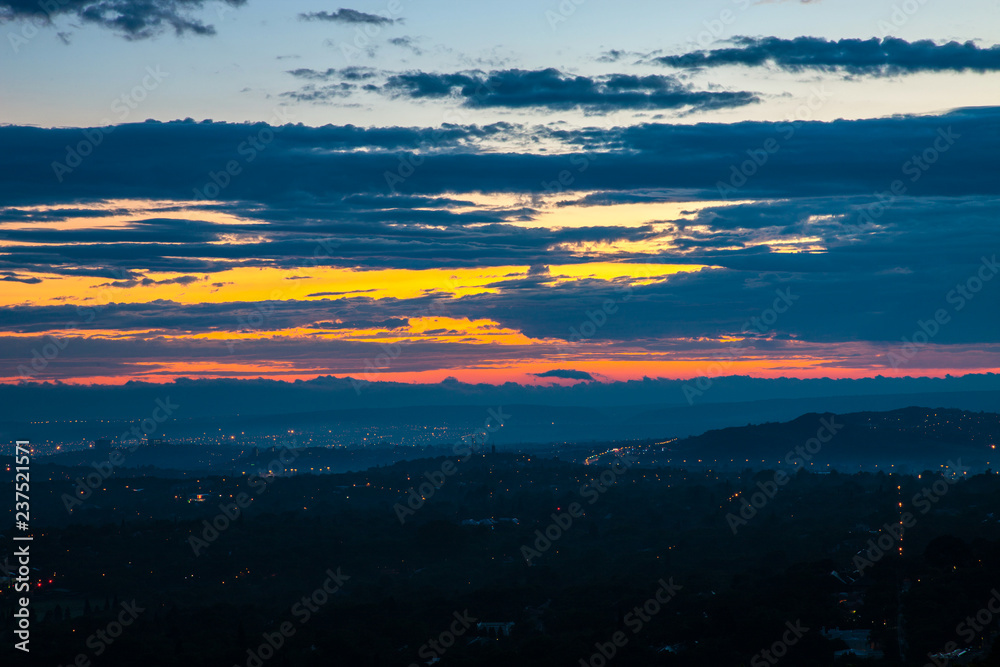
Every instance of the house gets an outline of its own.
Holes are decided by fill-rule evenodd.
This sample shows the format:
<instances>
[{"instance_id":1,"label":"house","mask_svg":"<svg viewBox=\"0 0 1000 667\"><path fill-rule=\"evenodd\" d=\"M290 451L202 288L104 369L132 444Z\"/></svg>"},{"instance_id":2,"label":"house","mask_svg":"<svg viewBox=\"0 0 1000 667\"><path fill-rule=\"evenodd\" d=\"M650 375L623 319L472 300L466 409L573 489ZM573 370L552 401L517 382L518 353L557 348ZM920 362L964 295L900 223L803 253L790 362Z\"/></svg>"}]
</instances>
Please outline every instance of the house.
<instances>
[{"instance_id":1,"label":"house","mask_svg":"<svg viewBox=\"0 0 1000 667\"><path fill-rule=\"evenodd\" d=\"M508 637L511 631L514 626L514 622L477 622L477 629L490 636L499 638L501 636Z\"/></svg>"},{"instance_id":2,"label":"house","mask_svg":"<svg viewBox=\"0 0 1000 667\"><path fill-rule=\"evenodd\" d=\"M835 651L835 657L853 654L859 658L868 658L879 659L883 658L883 653L870 638L870 631L861 629L842 630L838 628L830 629L823 628L821 632L828 639L835 640L839 639L845 642L848 648L844 650Z\"/></svg>"}]
</instances>

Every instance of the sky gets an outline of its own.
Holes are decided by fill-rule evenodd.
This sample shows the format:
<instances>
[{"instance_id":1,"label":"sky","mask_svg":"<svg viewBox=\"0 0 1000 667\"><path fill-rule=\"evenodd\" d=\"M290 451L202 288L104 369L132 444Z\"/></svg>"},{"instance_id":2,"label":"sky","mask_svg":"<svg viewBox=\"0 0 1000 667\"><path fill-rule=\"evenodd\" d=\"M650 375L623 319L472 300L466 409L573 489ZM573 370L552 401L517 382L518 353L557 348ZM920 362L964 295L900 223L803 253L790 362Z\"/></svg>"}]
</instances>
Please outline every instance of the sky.
<instances>
[{"instance_id":1,"label":"sky","mask_svg":"<svg viewBox=\"0 0 1000 667\"><path fill-rule=\"evenodd\" d=\"M0 383L118 384L196 378L310 379L323 376L421 384L451 381L538 386L731 375L801 378L940 377L1000 371L997 154L1000 142L1000 2L737 0L610 3L594 0L459 3L430 0L357 1L349 5L251 0L0 0Z\"/></svg>"}]
</instances>

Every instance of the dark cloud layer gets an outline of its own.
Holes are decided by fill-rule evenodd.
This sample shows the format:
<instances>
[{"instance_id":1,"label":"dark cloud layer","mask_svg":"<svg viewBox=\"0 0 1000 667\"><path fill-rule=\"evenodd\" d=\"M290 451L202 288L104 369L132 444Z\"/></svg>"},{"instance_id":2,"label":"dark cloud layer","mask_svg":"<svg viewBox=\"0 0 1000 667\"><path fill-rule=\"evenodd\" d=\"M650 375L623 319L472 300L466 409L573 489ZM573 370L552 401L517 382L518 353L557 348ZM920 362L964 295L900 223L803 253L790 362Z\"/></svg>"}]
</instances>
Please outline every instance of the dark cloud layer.
<instances>
[{"instance_id":1,"label":"dark cloud layer","mask_svg":"<svg viewBox=\"0 0 1000 667\"><path fill-rule=\"evenodd\" d=\"M274 206L265 210L231 209L254 218L245 222L213 223L179 219L140 219L121 229L12 229L5 232L6 239L20 243L0 253L0 269L15 270L29 267L49 273L116 277L124 287L144 278L135 270L210 273L237 266L275 267L288 269L327 266L378 268L426 268L448 266L491 266L552 261L575 263L583 261L570 250L556 249L561 244L640 241L656 236L651 227L592 227L552 230L544 228L525 229L508 223L521 217L522 212L484 211L452 212L443 203L437 207L417 210L406 207L413 197L388 197L349 205L307 206L285 209ZM128 269L127 276L113 273ZM426 199L424 205L438 200Z\"/></svg>"},{"instance_id":2,"label":"dark cloud layer","mask_svg":"<svg viewBox=\"0 0 1000 667\"><path fill-rule=\"evenodd\" d=\"M705 209L692 220L675 222L664 233L674 247L634 258L641 262L694 263L720 267L666 277L624 290L624 280L560 279L557 264L578 259L540 246L518 245L519 234L558 240L563 232L497 227L504 236L482 246L473 229L453 229L453 246L436 251L450 259L426 261L419 232L410 232L414 245L396 245L388 235L377 258L373 249L355 252L349 243L331 249L330 264L356 265L358 256L397 267L439 266L465 255L468 267L489 264L499 252L494 246L508 246L507 262L529 266L532 258L545 257L547 272L538 261L535 269L491 286L498 291L453 299L434 294L412 299L372 298L361 293L327 293L328 299L275 301L264 304L268 317L254 329L260 332L299 327L325 328L333 323L377 323L390 329L430 312L451 318L488 319L537 339L571 340L590 312L610 299L615 309L590 340L639 345L651 351L705 350L705 336L746 338L740 352L784 350L802 354L801 344L861 341L897 344L944 308L949 320L934 336L934 345L994 344L1000 320L1000 273L995 221L1000 212L1000 197L903 198L884 210L875 224L861 221L871 201L861 196L787 200ZM23 334L59 328L110 329L159 333L236 331L259 304L241 302L190 304L151 302L96 309L72 306L10 307L0 310L0 330ZM825 249L821 252L775 253L761 243L780 238L815 238ZM144 249L133 261L139 264L162 261L156 253L199 255L210 251L207 246ZM766 326L746 326L771 308L782 293L794 304ZM88 255L66 254L68 266L78 266L87 257L103 257L99 263L120 264L135 251L104 257L95 246ZM275 259L287 265L309 262L301 249ZM725 244L682 243L714 236L726 238ZM627 235L631 230L609 228L608 235ZM593 238L593 230L576 230L584 238ZM728 347L718 342L716 351L723 356ZM237 246L234 254L258 252ZM325 343L300 342L307 347Z\"/></svg>"},{"instance_id":3,"label":"dark cloud layer","mask_svg":"<svg viewBox=\"0 0 1000 667\"><path fill-rule=\"evenodd\" d=\"M869 251L873 243L902 241L894 235L921 231L943 211L964 221L965 237L989 247L984 220L996 212L991 199L1000 191L991 167L1000 143L1000 109L979 109L939 116L797 124L761 123L678 125L653 124L607 130L566 131L499 124L485 127L448 125L439 129L281 126L181 122L123 125L112 131L0 127L0 141L9 148L0 157L0 196L10 207L0 210L0 222L56 221L77 215L84 200L191 200L210 194L220 201L203 201L178 217L160 217L155 210L125 227L70 229L0 227L0 234L17 244L0 253L0 272L22 278L25 271L102 276L120 281L147 280L145 272L166 271L203 275L234 266L364 266L368 268L571 264L588 260L574 249L579 244L671 240L673 251L655 259L763 270L797 270L823 261L803 254L776 255L763 243L781 236L822 237L822 242L835 244L846 235ZM516 226L539 215L535 207L475 207L454 192L510 192L525 195L526 203L546 192L559 192L565 175L572 176L574 189L595 191L579 202L584 205L692 199L793 199L801 203L718 209L703 221L708 229L600 226L554 230ZM575 151L567 156L478 152L479 142L530 132ZM52 166L97 132L103 141L59 180ZM504 280L496 286L520 291L552 281L543 273L526 279ZM208 224L199 219L201 211L230 213L245 220ZM641 251L620 252L614 259L649 260ZM946 247L963 237L951 235L932 247ZM261 136L271 140L260 148L247 151ZM26 205L62 206L33 212ZM835 224L808 221L834 215ZM228 163L240 168L236 175L226 173ZM861 225L864 215L877 229Z\"/></svg>"},{"instance_id":4,"label":"dark cloud layer","mask_svg":"<svg viewBox=\"0 0 1000 667\"><path fill-rule=\"evenodd\" d=\"M610 129L563 130L548 128L525 128L504 123L487 126L444 125L440 128L326 126L318 127L185 122L128 124L109 131L0 126L0 142L7 148L0 157L0 200L10 205L72 203L84 199L146 198L182 200L213 198L228 202L254 201L288 210L290 215L359 194L387 196L392 193L433 196L456 192L512 192L532 194L563 190L559 174L569 172L574 190L635 191L654 189L688 199L784 197L882 193L901 178L909 195L993 194L999 189L991 167L1000 144L1000 108L962 110L946 115L847 121L788 123L754 122L686 125L646 124ZM480 151L479 143L511 137L561 144L571 152L561 155ZM232 177L224 173L231 161L240 172ZM94 135L102 137L99 147L92 144ZM81 158L76 149L93 153Z\"/></svg>"},{"instance_id":5,"label":"dark cloud layer","mask_svg":"<svg viewBox=\"0 0 1000 667\"><path fill-rule=\"evenodd\" d=\"M911 42L899 38L843 39L836 41L813 37L799 37L792 39L773 37L738 37L733 40L734 46L691 52L679 55L657 57L652 60L667 66L683 68L735 65L755 66L770 65L792 71L812 69L870 75L890 75L921 72L964 71L988 72L1000 70L1000 46L981 47L970 41L963 43L952 41L941 45L928 39Z\"/></svg>"}]
</instances>

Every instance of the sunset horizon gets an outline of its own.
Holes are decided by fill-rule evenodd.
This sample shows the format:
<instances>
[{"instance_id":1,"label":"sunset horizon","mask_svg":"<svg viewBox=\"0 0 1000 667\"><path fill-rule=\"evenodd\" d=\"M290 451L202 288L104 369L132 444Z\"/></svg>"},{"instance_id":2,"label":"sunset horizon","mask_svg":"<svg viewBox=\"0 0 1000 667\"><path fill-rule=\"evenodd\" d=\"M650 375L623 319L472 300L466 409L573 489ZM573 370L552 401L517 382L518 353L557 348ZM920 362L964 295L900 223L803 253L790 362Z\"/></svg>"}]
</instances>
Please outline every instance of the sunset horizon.
<instances>
[{"instance_id":1,"label":"sunset horizon","mask_svg":"<svg viewBox=\"0 0 1000 667\"><path fill-rule=\"evenodd\" d=\"M1000 0L502 0L352 0L349 6L304 0L0 0L0 462L6 497L0 529L0 664L90 667L746 667L996 667L1000 658Z\"/></svg>"}]
</instances>

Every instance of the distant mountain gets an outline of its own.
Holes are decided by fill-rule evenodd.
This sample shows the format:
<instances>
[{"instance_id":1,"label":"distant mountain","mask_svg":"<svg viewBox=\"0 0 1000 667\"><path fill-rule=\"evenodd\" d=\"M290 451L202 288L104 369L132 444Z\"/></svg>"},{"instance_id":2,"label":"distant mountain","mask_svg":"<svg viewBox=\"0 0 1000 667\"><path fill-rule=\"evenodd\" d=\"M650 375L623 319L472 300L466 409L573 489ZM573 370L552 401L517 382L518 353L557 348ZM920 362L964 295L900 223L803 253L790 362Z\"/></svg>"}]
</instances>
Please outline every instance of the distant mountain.
<instances>
[{"instance_id":1,"label":"distant mountain","mask_svg":"<svg viewBox=\"0 0 1000 667\"><path fill-rule=\"evenodd\" d=\"M760 467L804 467L815 470L834 468L844 472L877 466L891 470L917 472L926 469L939 470L951 461L979 470L996 464L998 454L995 447L1000 441L1000 414L940 408L908 407L885 412L860 412L845 414L809 413L783 423L768 423L712 430L700 435L681 439L659 447L662 464L678 465L697 463Z\"/></svg>"}]
</instances>

